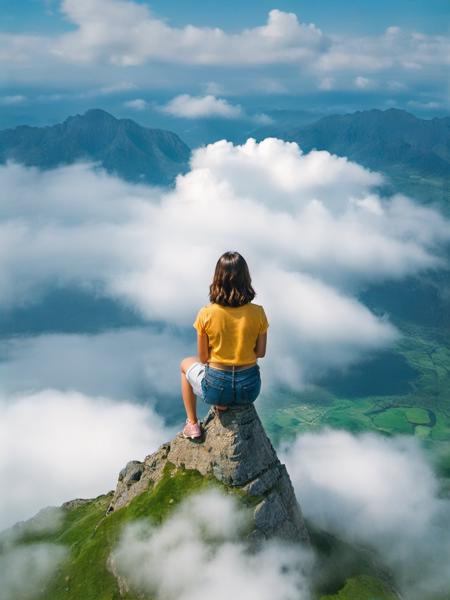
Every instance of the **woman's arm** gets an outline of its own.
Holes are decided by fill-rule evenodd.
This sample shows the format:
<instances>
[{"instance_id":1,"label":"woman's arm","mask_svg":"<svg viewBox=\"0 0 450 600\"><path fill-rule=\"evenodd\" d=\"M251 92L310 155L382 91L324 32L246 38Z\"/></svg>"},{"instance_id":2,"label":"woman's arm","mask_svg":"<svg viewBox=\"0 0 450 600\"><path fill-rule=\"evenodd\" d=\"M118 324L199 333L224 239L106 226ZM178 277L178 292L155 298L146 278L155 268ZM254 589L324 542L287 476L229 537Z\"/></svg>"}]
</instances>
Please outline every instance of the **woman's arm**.
<instances>
[{"instance_id":1,"label":"woman's arm","mask_svg":"<svg viewBox=\"0 0 450 600\"><path fill-rule=\"evenodd\" d=\"M263 333L261 333L258 335L254 349L257 358L258 357L264 357L266 352L267 336L267 331Z\"/></svg>"},{"instance_id":2,"label":"woman's arm","mask_svg":"<svg viewBox=\"0 0 450 600\"><path fill-rule=\"evenodd\" d=\"M209 356L209 339L207 334L202 334L198 333L197 340L197 352L199 359L202 363L207 363Z\"/></svg>"}]
</instances>

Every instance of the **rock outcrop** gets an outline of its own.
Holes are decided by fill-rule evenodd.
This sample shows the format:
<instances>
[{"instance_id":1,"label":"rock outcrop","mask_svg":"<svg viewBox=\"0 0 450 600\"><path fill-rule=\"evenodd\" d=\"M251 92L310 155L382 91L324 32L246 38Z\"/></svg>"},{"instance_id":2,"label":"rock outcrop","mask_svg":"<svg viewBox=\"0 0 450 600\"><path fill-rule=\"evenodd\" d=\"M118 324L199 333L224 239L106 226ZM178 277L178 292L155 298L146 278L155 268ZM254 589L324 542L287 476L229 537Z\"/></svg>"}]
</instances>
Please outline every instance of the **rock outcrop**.
<instances>
[{"instance_id":1,"label":"rock outcrop","mask_svg":"<svg viewBox=\"0 0 450 600\"><path fill-rule=\"evenodd\" d=\"M254 527L251 538L258 540L274 537L309 543L309 536L285 465L281 464L253 405L248 407L228 410L217 414L211 409L203 422L204 435L201 443L185 439L180 433L171 441L162 445L156 452L146 457L144 462L130 461L120 473L117 487L108 510L108 514L129 504L133 498L139 495L162 478L165 465L169 463L181 468L198 470L202 475L211 475L224 484L242 491L252 500Z\"/></svg>"}]
</instances>

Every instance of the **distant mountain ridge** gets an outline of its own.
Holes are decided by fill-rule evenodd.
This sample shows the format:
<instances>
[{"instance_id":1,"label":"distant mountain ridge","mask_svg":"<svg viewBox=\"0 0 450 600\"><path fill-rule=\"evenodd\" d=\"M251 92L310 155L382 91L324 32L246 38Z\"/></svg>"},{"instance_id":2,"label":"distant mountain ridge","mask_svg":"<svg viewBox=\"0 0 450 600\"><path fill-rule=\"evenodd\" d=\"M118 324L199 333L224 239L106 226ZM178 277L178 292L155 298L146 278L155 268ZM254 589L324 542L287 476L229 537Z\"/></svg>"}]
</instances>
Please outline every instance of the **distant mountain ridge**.
<instances>
[{"instance_id":1,"label":"distant mountain ridge","mask_svg":"<svg viewBox=\"0 0 450 600\"><path fill-rule=\"evenodd\" d=\"M325 148L334 153L345 154L354 161L365 163L370 162L374 168L384 166L388 161L398 164L406 164L411 167L416 167L431 174L448 174L450 167L450 117L436 118L429 120L420 119L403 110L393 108L383 111L375 109L367 111L360 111L350 114L326 116L314 123L300 128L292 133L306 151L314 147Z\"/></svg>"},{"instance_id":2,"label":"distant mountain ridge","mask_svg":"<svg viewBox=\"0 0 450 600\"><path fill-rule=\"evenodd\" d=\"M271 136L297 142L305 153L313 149L326 150L387 174L394 190L409 194L424 202L441 200L446 208L450 207L448 200L450 185L450 117L421 119L403 110L391 108L386 110L375 109L325 116L312 123L301 123L301 115L292 114L292 119L282 120L246 133L258 140ZM131 119L118 119L101 109L92 109L81 115L70 116L60 124L43 127L21 126L0 131L0 162L11 160L45 169L85 159L99 162L106 170L130 181L164 185L172 184L177 175L188 170L190 150L177 134L166 130L143 127ZM241 136L229 131L229 139L235 143L242 143Z\"/></svg>"},{"instance_id":3,"label":"distant mountain ridge","mask_svg":"<svg viewBox=\"0 0 450 600\"><path fill-rule=\"evenodd\" d=\"M129 119L117 119L107 112L99 109L92 109L81 115L70 116L63 123L44 127L19 126L15 128L0 131L0 162L5 162L9 159L30 166L36 166L43 169L55 168L60 165L70 164L83 159L97 161L109 172L114 173L129 181L138 181L161 185L172 184L177 174L187 171L190 154L190 148L174 133L166 130L146 128Z\"/></svg>"},{"instance_id":4,"label":"distant mountain ridge","mask_svg":"<svg viewBox=\"0 0 450 600\"><path fill-rule=\"evenodd\" d=\"M421 119L403 110L392 108L385 110L374 109L339 115L332 115L323 117L313 123L297 127L293 125L280 128L276 125L264 127L256 132L257 140L270 135L297 142L305 153L313 149L326 150L334 154L346 157L371 169L382 171L388 174L397 189L412 194L419 192L423 199L448 201L450 170L450 117L433 118L429 120Z\"/></svg>"}]
</instances>

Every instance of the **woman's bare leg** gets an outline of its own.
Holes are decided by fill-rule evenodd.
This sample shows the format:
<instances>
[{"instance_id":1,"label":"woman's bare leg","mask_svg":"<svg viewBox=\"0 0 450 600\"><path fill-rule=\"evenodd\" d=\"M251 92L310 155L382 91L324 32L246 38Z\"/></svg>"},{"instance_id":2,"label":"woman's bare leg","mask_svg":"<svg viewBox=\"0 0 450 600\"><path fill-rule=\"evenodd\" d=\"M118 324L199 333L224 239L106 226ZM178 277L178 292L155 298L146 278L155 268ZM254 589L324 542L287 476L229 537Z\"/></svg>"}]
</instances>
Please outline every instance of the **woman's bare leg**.
<instances>
[{"instance_id":1,"label":"woman's bare leg","mask_svg":"<svg viewBox=\"0 0 450 600\"><path fill-rule=\"evenodd\" d=\"M191 356L183 359L180 364L181 374L181 388L182 396L187 416L191 423L197 423L196 404L196 398L191 385L186 377L186 370L195 362L199 362L199 357Z\"/></svg>"}]
</instances>

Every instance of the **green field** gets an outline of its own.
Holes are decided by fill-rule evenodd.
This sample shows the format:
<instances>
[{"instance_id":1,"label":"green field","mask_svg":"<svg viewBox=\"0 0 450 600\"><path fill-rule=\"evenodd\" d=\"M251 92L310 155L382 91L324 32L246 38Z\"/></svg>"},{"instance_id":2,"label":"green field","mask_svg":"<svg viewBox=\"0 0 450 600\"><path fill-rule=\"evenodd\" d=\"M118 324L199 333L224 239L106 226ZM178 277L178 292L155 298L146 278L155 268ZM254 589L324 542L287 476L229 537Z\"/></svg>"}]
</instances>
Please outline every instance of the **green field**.
<instances>
[{"instance_id":1,"label":"green field","mask_svg":"<svg viewBox=\"0 0 450 600\"><path fill-rule=\"evenodd\" d=\"M282 391L261 401L259 409L263 422L275 444L292 438L300 432L317 430L326 426L355 432L372 431L388 436L399 434L416 436L431 453L441 476L450 477L450 339L446 333L429 327L422 327L404 323L398 326L403 334L394 347L382 357L355 367L350 373L327 378L326 385L322 382L297 393ZM376 393L366 394L371 388Z\"/></svg>"}]
</instances>

